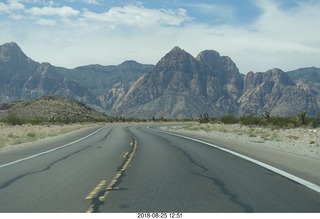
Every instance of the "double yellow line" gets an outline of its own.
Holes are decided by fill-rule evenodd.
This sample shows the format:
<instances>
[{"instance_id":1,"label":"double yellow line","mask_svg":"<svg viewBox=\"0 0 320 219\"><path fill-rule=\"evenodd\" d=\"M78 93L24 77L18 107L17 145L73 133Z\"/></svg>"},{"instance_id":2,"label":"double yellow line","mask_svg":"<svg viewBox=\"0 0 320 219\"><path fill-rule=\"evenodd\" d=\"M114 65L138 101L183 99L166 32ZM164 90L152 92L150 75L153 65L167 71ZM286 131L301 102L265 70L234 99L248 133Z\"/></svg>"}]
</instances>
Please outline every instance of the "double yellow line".
<instances>
[{"instance_id":1,"label":"double yellow line","mask_svg":"<svg viewBox=\"0 0 320 219\"><path fill-rule=\"evenodd\" d=\"M130 144L133 145L133 148L131 152L126 152L123 156L123 158L127 158L126 162L121 166L120 171L116 173L115 177L113 178L109 184L105 189L101 191L101 190L105 185L107 182L107 180L103 180L87 195L85 199L87 200L91 200L96 197L98 193L103 191L104 192L103 195L98 197L99 201L104 201L109 193L113 190L118 190L121 188L115 186L119 179L121 177L128 167L133 157L136 152L137 148L137 143L136 139L133 140L135 141ZM87 209L87 213L93 213L95 205L96 204L92 204L88 210Z\"/></svg>"}]
</instances>

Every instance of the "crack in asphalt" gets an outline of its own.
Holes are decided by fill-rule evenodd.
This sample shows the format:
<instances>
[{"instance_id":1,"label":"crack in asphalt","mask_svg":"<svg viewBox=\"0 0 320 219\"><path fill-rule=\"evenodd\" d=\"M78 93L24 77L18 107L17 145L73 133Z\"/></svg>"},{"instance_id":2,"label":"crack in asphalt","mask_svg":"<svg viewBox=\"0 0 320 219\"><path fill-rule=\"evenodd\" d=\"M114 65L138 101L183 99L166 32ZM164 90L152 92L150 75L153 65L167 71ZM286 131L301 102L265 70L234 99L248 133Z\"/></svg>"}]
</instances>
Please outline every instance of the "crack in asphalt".
<instances>
[{"instance_id":1,"label":"crack in asphalt","mask_svg":"<svg viewBox=\"0 0 320 219\"><path fill-rule=\"evenodd\" d=\"M43 172L49 170L51 167L59 162L60 162L82 151L87 149L88 148L92 146L93 145L89 145L84 148L74 152L75 153L70 154L55 161L49 165L44 168L40 170L27 173L23 174L12 179L4 183L0 186L0 190L1 190L9 186L15 182L29 175L31 175Z\"/></svg>"},{"instance_id":2,"label":"crack in asphalt","mask_svg":"<svg viewBox=\"0 0 320 219\"><path fill-rule=\"evenodd\" d=\"M164 138L163 138L169 145L173 147L179 151L185 156L186 156L189 161L190 162L201 169L203 172L207 172L209 169L195 161L192 157L191 155L190 155L184 150L182 148L175 145L171 143L168 139Z\"/></svg>"},{"instance_id":3,"label":"crack in asphalt","mask_svg":"<svg viewBox=\"0 0 320 219\"><path fill-rule=\"evenodd\" d=\"M220 189L223 193L224 194L229 197L229 200L233 203L243 208L245 212L254 212L254 211L252 207L246 204L241 202L236 194L232 193L223 182L218 179L198 173L193 172L193 174L210 180L210 181L214 181L213 182L216 186L220 188Z\"/></svg>"},{"instance_id":4,"label":"crack in asphalt","mask_svg":"<svg viewBox=\"0 0 320 219\"><path fill-rule=\"evenodd\" d=\"M161 138L165 141L171 146L180 151L185 156L186 156L189 161L198 167L202 170L201 173L194 172L190 172L193 174L198 176L209 180L213 182L215 186L216 186L221 190L224 195L228 196L230 201L244 209L245 212L254 212L254 211L253 207L241 202L236 194L232 193L222 181L216 178L211 177L206 175L201 174L210 170L209 169L195 161L190 154L189 154L179 146L173 144L171 141L164 137L157 135L157 136Z\"/></svg>"}]
</instances>

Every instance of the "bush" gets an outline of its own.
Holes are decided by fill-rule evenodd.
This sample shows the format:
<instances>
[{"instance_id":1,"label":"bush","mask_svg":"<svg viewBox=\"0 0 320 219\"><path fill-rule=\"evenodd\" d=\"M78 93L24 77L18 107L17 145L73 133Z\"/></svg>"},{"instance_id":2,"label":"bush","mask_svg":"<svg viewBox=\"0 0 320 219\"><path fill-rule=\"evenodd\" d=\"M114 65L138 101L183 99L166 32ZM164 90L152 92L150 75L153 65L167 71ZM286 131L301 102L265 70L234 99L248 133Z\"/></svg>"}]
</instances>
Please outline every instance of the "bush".
<instances>
[{"instance_id":1,"label":"bush","mask_svg":"<svg viewBox=\"0 0 320 219\"><path fill-rule=\"evenodd\" d=\"M4 120L4 122L10 125L22 125L26 123L26 120L15 115L11 115L7 116Z\"/></svg>"},{"instance_id":2,"label":"bush","mask_svg":"<svg viewBox=\"0 0 320 219\"><path fill-rule=\"evenodd\" d=\"M36 137L36 134L33 132L29 132L27 135L27 136L32 138Z\"/></svg>"},{"instance_id":3,"label":"bush","mask_svg":"<svg viewBox=\"0 0 320 219\"><path fill-rule=\"evenodd\" d=\"M268 120L268 123L279 128L286 128L295 127L299 127L299 123L295 117L273 117Z\"/></svg>"},{"instance_id":4,"label":"bush","mask_svg":"<svg viewBox=\"0 0 320 219\"><path fill-rule=\"evenodd\" d=\"M258 117L259 116L248 115L250 116L245 116L240 118L240 123L244 125L264 125L268 124L266 122L266 118Z\"/></svg>"},{"instance_id":5,"label":"bush","mask_svg":"<svg viewBox=\"0 0 320 219\"><path fill-rule=\"evenodd\" d=\"M239 119L231 115L226 115L228 116L223 116L220 120L222 123L227 124L235 124L239 122Z\"/></svg>"},{"instance_id":6,"label":"bush","mask_svg":"<svg viewBox=\"0 0 320 219\"><path fill-rule=\"evenodd\" d=\"M210 117L209 119L208 113L204 113L203 115L200 115L199 122L202 123L209 123L210 121Z\"/></svg>"},{"instance_id":7,"label":"bush","mask_svg":"<svg viewBox=\"0 0 320 219\"><path fill-rule=\"evenodd\" d=\"M308 118L310 125L314 128L320 127L320 117L316 117L312 118Z\"/></svg>"}]
</instances>

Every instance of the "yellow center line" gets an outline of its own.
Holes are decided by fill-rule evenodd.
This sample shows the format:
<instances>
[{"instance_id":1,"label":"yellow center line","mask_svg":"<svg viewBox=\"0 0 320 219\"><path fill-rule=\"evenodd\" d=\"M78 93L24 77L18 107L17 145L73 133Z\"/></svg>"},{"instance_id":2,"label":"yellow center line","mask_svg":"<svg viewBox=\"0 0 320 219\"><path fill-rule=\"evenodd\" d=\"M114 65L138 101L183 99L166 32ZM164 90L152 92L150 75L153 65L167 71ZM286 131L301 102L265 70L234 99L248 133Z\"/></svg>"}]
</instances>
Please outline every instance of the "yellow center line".
<instances>
[{"instance_id":1,"label":"yellow center line","mask_svg":"<svg viewBox=\"0 0 320 219\"><path fill-rule=\"evenodd\" d=\"M91 192L87 195L85 199L88 200L92 199L101 189L105 184L106 184L107 180L102 180Z\"/></svg>"},{"instance_id":2,"label":"yellow center line","mask_svg":"<svg viewBox=\"0 0 320 219\"><path fill-rule=\"evenodd\" d=\"M127 152L121 157L126 158L128 156L129 152Z\"/></svg>"},{"instance_id":3,"label":"yellow center line","mask_svg":"<svg viewBox=\"0 0 320 219\"><path fill-rule=\"evenodd\" d=\"M115 176L111 181L104 191L105 191L103 195L98 197L101 202L105 200L107 196L110 192L110 190L118 190L121 188L119 187L114 187L122 175L129 165L136 151L137 147L137 142L135 139L130 145L132 146L133 144L133 148L131 152L132 153L126 152L123 156L123 158L128 158L125 163L122 167L119 173L118 171ZM89 200L95 197L104 185L106 184L107 180L102 180L88 195L85 200ZM85 212L89 213L92 213L94 210L94 205L91 205L89 209Z\"/></svg>"}]
</instances>

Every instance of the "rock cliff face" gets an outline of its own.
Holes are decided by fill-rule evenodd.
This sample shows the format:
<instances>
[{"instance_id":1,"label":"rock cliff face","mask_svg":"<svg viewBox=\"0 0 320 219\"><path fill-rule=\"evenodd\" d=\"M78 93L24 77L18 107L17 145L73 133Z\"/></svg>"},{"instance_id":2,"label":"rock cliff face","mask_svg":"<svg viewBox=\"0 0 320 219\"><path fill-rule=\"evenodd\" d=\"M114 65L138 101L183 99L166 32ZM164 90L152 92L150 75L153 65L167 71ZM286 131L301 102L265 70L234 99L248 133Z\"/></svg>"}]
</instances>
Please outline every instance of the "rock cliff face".
<instances>
[{"instance_id":1,"label":"rock cliff face","mask_svg":"<svg viewBox=\"0 0 320 219\"><path fill-rule=\"evenodd\" d=\"M51 95L64 97L82 102L99 110L104 111L110 107L110 100L104 98L109 97L113 99L118 97L110 97L110 91L120 82L124 81L129 86L144 73L145 73L154 66L150 65L143 65L133 61L127 61L117 66L104 66L96 65L84 66L73 69L69 69L53 66L48 63L38 63L27 57L16 43L7 43L0 46L0 103L5 103L10 101L34 99L43 96ZM104 95L109 92L109 96Z\"/></svg>"},{"instance_id":2,"label":"rock cliff face","mask_svg":"<svg viewBox=\"0 0 320 219\"><path fill-rule=\"evenodd\" d=\"M0 103L16 100L37 98L46 95L52 95L63 96L85 102L92 105L96 102L90 93L87 88L74 81L69 81L57 71L57 68L47 63L38 63L27 57L21 50L17 44L13 43L8 43L0 46L0 86L1 98Z\"/></svg>"},{"instance_id":3,"label":"rock cliff face","mask_svg":"<svg viewBox=\"0 0 320 219\"><path fill-rule=\"evenodd\" d=\"M287 116L296 115L301 111L306 111L309 116L315 116L319 111L319 86L312 84L307 84L301 81L295 82L285 73L279 69L273 69L263 73L257 73L249 72L244 79L244 91L239 100L240 106L240 115L255 114L260 114L265 111L269 111L271 115L276 115Z\"/></svg>"},{"instance_id":4,"label":"rock cliff face","mask_svg":"<svg viewBox=\"0 0 320 219\"><path fill-rule=\"evenodd\" d=\"M226 114L238 114L238 105L237 101L241 94L243 87L243 83L242 76L236 66L229 57L221 57L216 51L205 51L201 53L195 58L185 51L176 46L159 61L153 70L135 82L128 92L112 110L116 114L120 114L126 116L142 117L185 118L198 118L200 114L207 112L212 116L220 116Z\"/></svg>"},{"instance_id":5,"label":"rock cliff face","mask_svg":"<svg viewBox=\"0 0 320 219\"><path fill-rule=\"evenodd\" d=\"M93 65L83 66L73 69L69 69L53 66L48 63L38 63L27 57L16 43L6 43L0 47L0 104L16 100L33 99L49 95L61 96L76 100L114 116L149 118L199 118L203 113L207 113L211 116L218 117L225 115L232 115L239 116L251 114L259 115L265 111L269 111L271 115L278 115L283 116L296 115L301 111L306 111L308 116L320 116L320 69L314 67L295 70L286 73L279 69L272 69L266 72L260 72L256 73L250 72L245 75L240 74L236 65L228 56L221 56L218 52L211 50L202 51L198 56L194 57L179 47L175 47L162 58L155 66L140 64L134 61L126 61L119 65L109 66Z\"/></svg>"}]
</instances>

